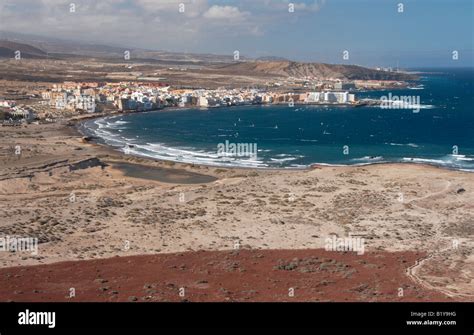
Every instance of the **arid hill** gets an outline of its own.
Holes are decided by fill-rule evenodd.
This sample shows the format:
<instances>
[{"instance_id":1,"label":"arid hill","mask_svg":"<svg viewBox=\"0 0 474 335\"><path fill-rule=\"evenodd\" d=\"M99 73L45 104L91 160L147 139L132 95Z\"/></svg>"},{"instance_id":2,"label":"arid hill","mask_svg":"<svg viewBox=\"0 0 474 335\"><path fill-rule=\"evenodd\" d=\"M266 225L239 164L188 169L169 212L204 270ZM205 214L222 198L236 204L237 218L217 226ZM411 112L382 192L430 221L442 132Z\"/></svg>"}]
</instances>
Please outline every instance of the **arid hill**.
<instances>
[{"instance_id":1,"label":"arid hill","mask_svg":"<svg viewBox=\"0 0 474 335\"><path fill-rule=\"evenodd\" d=\"M397 80L411 80L416 79L414 76L403 73L389 72L375 70L354 65L340 65L317 63L305 63L289 61L251 61L235 63L219 67L219 69L227 71L230 73L240 73L274 75L284 77L295 77L299 78L303 77L326 78L353 79Z\"/></svg>"},{"instance_id":2,"label":"arid hill","mask_svg":"<svg viewBox=\"0 0 474 335\"><path fill-rule=\"evenodd\" d=\"M334 78L344 80L366 79L385 80L416 80L417 76L401 73L380 71L359 66L296 62L272 57L256 60L242 58L236 63L231 55L196 54L136 49L130 49L130 59L124 60L123 48L67 42L43 42L39 41L27 42L5 38L0 39L0 55L5 61L0 64L0 73L3 79L16 80L59 82L67 80L86 81L110 81L137 80L144 77L156 78L163 77L167 84L179 87L209 88L226 87L265 86L268 81L283 81L288 78L304 78L309 77L319 79ZM31 62L15 62L14 57L17 50L21 51L21 58Z\"/></svg>"},{"instance_id":3,"label":"arid hill","mask_svg":"<svg viewBox=\"0 0 474 335\"><path fill-rule=\"evenodd\" d=\"M40 49L27 44L20 43L6 40L0 40L0 57L11 58L15 56L15 51L21 51L21 58L47 58L47 53Z\"/></svg>"}]
</instances>

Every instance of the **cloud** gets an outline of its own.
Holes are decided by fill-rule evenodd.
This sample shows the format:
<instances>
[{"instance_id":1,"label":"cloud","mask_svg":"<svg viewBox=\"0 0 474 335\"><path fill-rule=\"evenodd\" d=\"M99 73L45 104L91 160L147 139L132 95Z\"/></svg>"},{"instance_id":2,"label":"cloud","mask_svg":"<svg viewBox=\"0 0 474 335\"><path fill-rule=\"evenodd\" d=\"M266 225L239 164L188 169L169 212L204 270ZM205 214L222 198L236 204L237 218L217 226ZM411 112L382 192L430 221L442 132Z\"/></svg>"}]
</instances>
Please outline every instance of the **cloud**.
<instances>
[{"instance_id":1,"label":"cloud","mask_svg":"<svg viewBox=\"0 0 474 335\"><path fill-rule=\"evenodd\" d=\"M189 49L216 51L229 49L229 45L242 44L242 37L257 39L265 35L274 27L279 25L288 15L288 0L223 0L219 2L215 0L71 0L0 0L0 30L4 29L9 31L34 34L73 40L116 45L171 50ZM324 0L313 1L295 0L295 18L319 9ZM70 3L75 3L76 9L75 13L70 13ZM180 4L184 4L184 11L180 11Z\"/></svg>"},{"instance_id":2,"label":"cloud","mask_svg":"<svg viewBox=\"0 0 474 335\"><path fill-rule=\"evenodd\" d=\"M234 20L238 20L243 18L249 14L245 12L241 12L238 7L232 6L221 6L215 5L211 7L203 14L203 18L212 19L222 20L225 19Z\"/></svg>"},{"instance_id":3,"label":"cloud","mask_svg":"<svg viewBox=\"0 0 474 335\"><path fill-rule=\"evenodd\" d=\"M164 0L136 0L132 2L137 6L150 13L158 14L164 14L162 13L171 14L182 14L186 17L193 18L198 17L208 9L209 5L207 0L193 0L189 1L171 0L166 1ZM180 8L185 9L181 13L179 12Z\"/></svg>"},{"instance_id":4,"label":"cloud","mask_svg":"<svg viewBox=\"0 0 474 335\"><path fill-rule=\"evenodd\" d=\"M292 4L294 8L296 13L313 12L317 12L322 9L326 2L326 0L299 1L285 0L281 1L269 0L263 0L262 5L269 10L281 12L287 12L290 4Z\"/></svg>"},{"instance_id":5,"label":"cloud","mask_svg":"<svg viewBox=\"0 0 474 335\"><path fill-rule=\"evenodd\" d=\"M320 10L324 5L326 1L324 0L315 0L314 2L310 3L303 3L305 2L298 3L294 3L295 9L296 10L304 10L316 12Z\"/></svg>"}]
</instances>

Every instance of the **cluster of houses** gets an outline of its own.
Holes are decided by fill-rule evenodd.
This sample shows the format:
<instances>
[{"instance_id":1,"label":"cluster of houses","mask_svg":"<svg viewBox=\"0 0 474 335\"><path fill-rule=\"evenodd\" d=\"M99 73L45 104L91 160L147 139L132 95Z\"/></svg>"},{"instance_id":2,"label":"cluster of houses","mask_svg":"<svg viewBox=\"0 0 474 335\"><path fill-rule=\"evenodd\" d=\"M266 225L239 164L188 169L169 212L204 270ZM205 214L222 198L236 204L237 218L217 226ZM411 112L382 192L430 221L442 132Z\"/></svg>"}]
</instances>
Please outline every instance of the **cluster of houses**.
<instances>
[{"instance_id":1,"label":"cluster of houses","mask_svg":"<svg viewBox=\"0 0 474 335\"><path fill-rule=\"evenodd\" d=\"M96 91L98 84L94 83L82 83L80 84L67 82L60 85L53 85L53 88L40 93L42 98L48 106L59 110L80 111L91 113L93 113L97 111L96 101L101 100L101 98Z\"/></svg>"},{"instance_id":2,"label":"cluster of houses","mask_svg":"<svg viewBox=\"0 0 474 335\"><path fill-rule=\"evenodd\" d=\"M201 89L179 89L157 83L124 82L112 83L84 82L80 83L72 82L65 82L61 84L56 84L41 93L41 100L38 106L49 119L66 114L89 113L108 111L143 111L160 109L166 107L199 107L203 108L259 104L351 104L356 102L354 94L350 93L351 88L335 83L331 90L323 90L315 92L293 92L269 91L258 89L227 89L223 88L211 90ZM3 119L9 121L23 121L30 122L39 116L41 118L41 111L37 112L31 106L17 105L13 100L0 100L0 110L4 115Z\"/></svg>"},{"instance_id":3,"label":"cluster of houses","mask_svg":"<svg viewBox=\"0 0 474 335\"><path fill-rule=\"evenodd\" d=\"M37 115L35 110L31 106L23 105L17 105L15 101L11 100L0 100L0 111L2 114L2 124L15 124L25 122L30 122L36 119Z\"/></svg>"},{"instance_id":4,"label":"cluster of houses","mask_svg":"<svg viewBox=\"0 0 474 335\"><path fill-rule=\"evenodd\" d=\"M145 86L134 83L122 82L124 83L82 83L66 82L59 85L53 85L52 88L42 92L42 97L47 105L59 110L65 110L88 113L101 112L108 109L113 110L132 110L136 111L149 110L161 108L163 102L160 98L161 88L148 85Z\"/></svg>"},{"instance_id":5,"label":"cluster of houses","mask_svg":"<svg viewBox=\"0 0 474 335\"><path fill-rule=\"evenodd\" d=\"M32 107L28 106L15 106L11 108L11 109L8 113L12 118L17 119L21 119L29 122L34 120L36 117L36 113L34 109Z\"/></svg>"},{"instance_id":6,"label":"cluster of houses","mask_svg":"<svg viewBox=\"0 0 474 335\"><path fill-rule=\"evenodd\" d=\"M137 83L131 82L109 83L71 83L52 86L53 88L42 93L42 97L48 105L57 109L64 109L92 113L109 108L121 111L142 111L159 109L167 106L182 107L213 107L256 104L307 103L355 103L355 94L350 94L348 90L343 90L342 84L333 91L292 93L280 92L269 92L256 89L217 89L213 90L197 89L174 89L169 86L163 86L153 83Z\"/></svg>"},{"instance_id":7,"label":"cluster of houses","mask_svg":"<svg viewBox=\"0 0 474 335\"><path fill-rule=\"evenodd\" d=\"M37 118L51 122L58 117L77 114L113 111L144 111L155 110L167 107L180 107L185 108L196 107L203 108L259 104L337 104L357 104L356 95L352 92L363 89L378 89L392 87L401 87L407 83L396 81L370 80L341 81L335 78L328 78L316 81L312 78L289 78L283 86L279 83L269 83L266 89L237 89L223 88L210 90L206 89L174 88L160 82L139 81L129 82L64 82L60 84L55 84L33 97L42 99L34 107L23 105L18 105L12 100L0 100L0 119L4 122L31 122ZM290 87L292 92L284 91L283 87Z\"/></svg>"}]
</instances>

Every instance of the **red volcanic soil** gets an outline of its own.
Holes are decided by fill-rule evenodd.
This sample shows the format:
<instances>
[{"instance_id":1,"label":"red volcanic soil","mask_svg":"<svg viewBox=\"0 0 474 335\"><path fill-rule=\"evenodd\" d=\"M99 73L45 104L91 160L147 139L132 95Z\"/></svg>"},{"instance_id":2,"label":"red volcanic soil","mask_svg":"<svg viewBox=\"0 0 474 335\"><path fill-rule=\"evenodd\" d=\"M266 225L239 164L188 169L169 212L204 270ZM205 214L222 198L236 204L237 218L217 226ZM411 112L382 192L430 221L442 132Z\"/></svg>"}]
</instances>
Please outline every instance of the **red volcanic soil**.
<instances>
[{"instance_id":1,"label":"red volcanic soil","mask_svg":"<svg viewBox=\"0 0 474 335\"><path fill-rule=\"evenodd\" d=\"M406 269L424 254L414 252L374 252L361 255L351 252L334 252L319 249L315 250L250 250L228 251L204 251L169 254L145 255L94 260L65 262L35 266L6 268L0 269L0 301L180 301L448 301L449 299L440 293L429 291L412 282L405 274ZM76 296L69 299L70 288L74 288ZM399 288L403 288L403 297L398 296ZM184 297L180 295L180 288L184 288ZM289 295L294 289L294 297Z\"/></svg>"}]
</instances>

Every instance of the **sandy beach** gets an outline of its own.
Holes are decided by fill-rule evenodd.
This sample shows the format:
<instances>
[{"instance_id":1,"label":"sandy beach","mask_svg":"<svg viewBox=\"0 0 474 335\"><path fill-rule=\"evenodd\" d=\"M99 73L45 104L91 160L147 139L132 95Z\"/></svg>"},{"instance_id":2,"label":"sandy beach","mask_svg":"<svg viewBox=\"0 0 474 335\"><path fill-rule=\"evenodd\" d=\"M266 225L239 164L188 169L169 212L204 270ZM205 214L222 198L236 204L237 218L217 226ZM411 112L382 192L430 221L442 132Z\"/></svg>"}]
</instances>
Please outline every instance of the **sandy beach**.
<instances>
[{"instance_id":1,"label":"sandy beach","mask_svg":"<svg viewBox=\"0 0 474 335\"><path fill-rule=\"evenodd\" d=\"M365 254L351 257L371 257L375 254L407 253L411 255L402 267L393 265L405 279L437 300L474 300L474 179L472 173L449 170L418 164L383 164L347 167L317 167L307 170L262 170L221 168L175 163L128 156L103 146L83 141L75 126L66 122L61 123L0 128L0 234L4 236L37 237L39 241L37 256L27 252L2 252L0 256L1 275L10 267L53 264L58 262L92 260L130 256L181 253L191 256L197 251L264 250L277 252L281 249L323 252L327 238L354 236L365 239ZM3 284L0 296L7 297ZM27 295L26 299L36 299L34 295ZM386 271L387 280L394 276ZM21 147L21 153L15 152L17 146Z\"/></svg>"}]
</instances>

